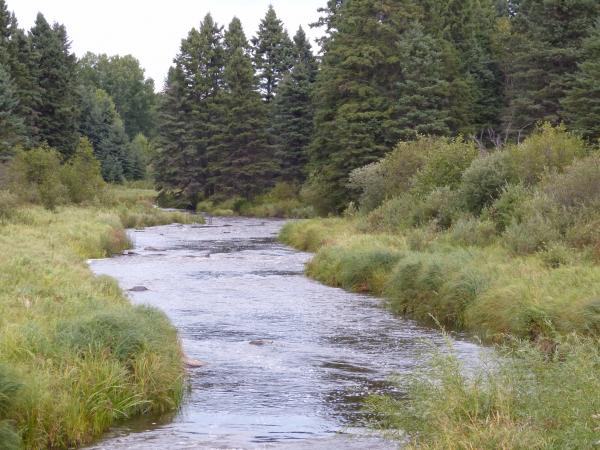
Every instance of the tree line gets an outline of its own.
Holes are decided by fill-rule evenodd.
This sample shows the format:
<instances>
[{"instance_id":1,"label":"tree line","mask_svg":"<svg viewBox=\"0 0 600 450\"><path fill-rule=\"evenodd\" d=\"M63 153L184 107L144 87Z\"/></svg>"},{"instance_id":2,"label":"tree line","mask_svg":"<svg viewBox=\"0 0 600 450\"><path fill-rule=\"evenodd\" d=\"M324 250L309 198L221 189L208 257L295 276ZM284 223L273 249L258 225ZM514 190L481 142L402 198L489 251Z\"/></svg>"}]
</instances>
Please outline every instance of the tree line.
<instances>
[{"instance_id":1,"label":"tree line","mask_svg":"<svg viewBox=\"0 0 600 450\"><path fill-rule=\"evenodd\" d=\"M225 31L209 16L183 40L159 102L159 187L194 202L205 198L251 197L282 181L303 187L303 195L322 212L339 212L356 195L348 185L349 172L379 159L401 141L412 141L422 135L463 137L477 143L482 150L522 141L541 122L562 123L592 142L600 138L600 3L592 0L328 0L316 25L325 31L320 43L321 53L316 59L302 29L291 39L271 6L254 38L248 42L236 18Z\"/></svg>"},{"instance_id":2,"label":"tree line","mask_svg":"<svg viewBox=\"0 0 600 450\"><path fill-rule=\"evenodd\" d=\"M146 78L138 60L129 55L125 57L89 54L78 60L71 50L66 28L57 23L51 25L40 12L37 17L34 26L27 32L19 27L16 16L9 11L5 0L0 0L0 160L10 159L18 148L28 149L46 147L57 150L65 162L74 155L82 137L86 137L92 143L95 156L100 161L103 178L108 181L117 182L144 178L152 151L149 139L155 135L156 117L156 97L153 80Z\"/></svg>"}]
</instances>

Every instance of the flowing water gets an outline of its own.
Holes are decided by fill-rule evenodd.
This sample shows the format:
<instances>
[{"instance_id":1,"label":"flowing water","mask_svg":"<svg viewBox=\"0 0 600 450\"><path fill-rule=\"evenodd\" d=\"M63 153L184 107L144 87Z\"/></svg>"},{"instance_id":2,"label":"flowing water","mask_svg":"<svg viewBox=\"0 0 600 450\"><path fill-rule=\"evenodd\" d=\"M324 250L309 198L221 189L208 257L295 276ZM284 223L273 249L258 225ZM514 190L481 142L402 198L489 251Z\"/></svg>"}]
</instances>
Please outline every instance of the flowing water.
<instances>
[{"instance_id":1,"label":"flowing water","mask_svg":"<svg viewBox=\"0 0 600 450\"><path fill-rule=\"evenodd\" d=\"M216 448L257 449L267 448L372 449L396 448L397 444L368 431L362 401L367 395L382 393L402 395L402 387L389 382L392 375L406 373L425 363L432 346L445 346L444 338L435 331L393 316L374 298L324 286L305 277L302 269L311 256L279 244L275 238L284 222L272 220L215 218L211 225L173 225L130 232L136 246L132 254L90 262L94 272L114 276L125 290L142 286L149 290L129 293L133 303L152 305L164 311L179 330L186 356L207 362L204 367L190 370L190 392L181 411L167 418L147 418L115 428L92 449L193 449ZM456 340L455 347L464 358L476 360L480 348L466 341Z\"/></svg>"}]
</instances>

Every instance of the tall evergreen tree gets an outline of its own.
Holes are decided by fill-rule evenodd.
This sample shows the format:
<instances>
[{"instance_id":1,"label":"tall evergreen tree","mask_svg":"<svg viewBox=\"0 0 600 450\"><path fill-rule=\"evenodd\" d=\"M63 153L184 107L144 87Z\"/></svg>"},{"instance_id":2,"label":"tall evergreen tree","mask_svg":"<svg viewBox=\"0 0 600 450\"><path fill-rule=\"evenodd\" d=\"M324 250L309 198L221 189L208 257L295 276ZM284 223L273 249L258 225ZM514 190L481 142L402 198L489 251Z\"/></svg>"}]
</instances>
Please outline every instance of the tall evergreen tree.
<instances>
[{"instance_id":1,"label":"tall evergreen tree","mask_svg":"<svg viewBox=\"0 0 600 450\"><path fill-rule=\"evenodd\" d=\"M346 3L337 24L338 30L329 43L315 87L315 132L310 148L310 162L314 180L319 180L320 189L329 193L330 204L322 205L320 209L341 210L350 198L346 187L348 174L354 169L365 165L378 159L397 142L399 131L395 126L392 116L400 65L396 43L412 21L420 19L420 11L408 0L353 0Z\"/></svg>"},{"instance_id":2,"label":"tall evergreen tree","mask_svg":"<svg viewBox=\"0 0 600 450\"><path fill-rule=\"evenodd\" d=\"M30 33L32 52L32 58L31 67L35 67L36 84L39 88L39 96L34 107L37 114L34 125L35 139L39 142L45 142L52 147L61 151L65 156L69 156L74 152L79 141L78 131L78 101L76 93L76 58L70 51L70 46L64 26L56 24L51 27L42 14L38 14L35 24Z\"/></svg>"},{"instance_id":3,"label":"tall evergreen tree","mask_svg":"<svg viewBox=\"0 0 600 450\"><path fill-rule=\"evenodd\" d=\"M124 179L133 179L134 176L131 157L128 146L129 144L122 121L110 96L104 90L91 88L82 93L82 111L80 129L81 134L87 137L93 146L95 154L101 164L103 177L107 181L118 182Z\"/></svg>"},{"instance_id":4,"label":"tall evergreen tree","mask_svg":"<svg viewBox=\"0 0 600 450\"><path fill-rule=\"evenodd\" d=\"M537 122L544 121L558 123L566 119L561 103L566 96L571 78L577 71L577 63L582 57L582 43L589 33L600 13L600 3L596 0L521 0L515 3L516 9L512 22L512 27L508 36L503 57L507 62L507 108L504 115L504 126L517 135L532 130Z\"/></svg>"},{"instance_id":5,"label":"tall evergreen tree","mask_svg":"<svg viewBox=\"0 0 600 450\"><path fill-rule=\"evenodd\" d=\"M304 32L301 27L294 37L294 63L292 71L285 76L278 88L278 92L273 103L271 114L272 132L275 144L275 158L280 166L279 179L291 183L299 183L304 182L306 166L308 158L307 148L312 137L313 127L314 111L311 98L313 86L318 70L318 64Z\"/></svg>"},{"instance_id":6,"label":"tall evergreen tree","mask_svg":"<svg viewBox=\"0 0 600 450\"><path fill-rule=\"evenodd\" d=\"M17 114L18 100L16 94L16 90L8 73L3 64L0 64L0 159L9 156L16 145L25 142L25 128L21 119Z\"/></svg>"},{"instance_id":7,"label":"tall evergreen tree","mask_svg":"<svg viewBox=\"0 0 600 450\"><path fill-rule=\"evenodd\" d=\"M224 159L221 169L220 185L217 193L228 196L235 195L250 197L263 191L269 184L276 169L271 155L266 132L267 118L266 109L257 90L257 81L255 77L251 58L247 53L248 45L239 19L234 18L225 34L226 61L224 71L225 90L222 96L221 111L222 122L220 131L215 139L216 147Z\"/></svg>"},{"instance_id":8,"label":"tall evergreen tree","mask_svg":"<svg viewBox=\"0 0 600 450\"><path fill-rule=\"evenodd\" d=\"M270 103L276 94L277 87L284 76L292 67L293 59L293 45L282 23L278 18L272 5L270 5L265 17L260 24L257 36L252 39L254 66L258 74L260 91L265 102Z\"/></svg>"},{"instance_id":9,"label":"tall evergreen tree","mask_svg":"<svg viewBox=\"0 0 600 450\"><path fill-rule=\"evenodd\" d=\"M193 153L190 141L190 126L191 104L188 100L183 72L180 67L171 67L163 91L159 97L158 120L159 127L158 144L158 151L154 164L157 187L162 192L170 192L178 195L185 193L189 182L188 167L186 163Z\"/></svg>"},{"instance_id":10,"label":"tall evergreen tree","mask_svg":"<svg viewBox=\"0 0 600 450\"><path fill-rule=\"evenodd\" d=\"M566 117L570 126L589 140L596 141L600 138L600 20L599 20L590 35L583 43L583 57L579 65L579 69L563 102Z\"/></svg>"},{"instance_id":11,"label":"tall evergreen tree","mask_svg":"<svg viewBox=\"0 0 600 450\"><path fill-rule=\"evenodd\" d=\"M425 33L417 23L413 29L407 31L399 41L399 56L401 60L401 78L398 83L397 101L394 120L397 120L400 140L411 140L416 139L418 135L438 135L442 136L451 134L452 114L450 102L452 78L443 53L444 46L439 40Z\"/></svg>"}]
</instances>

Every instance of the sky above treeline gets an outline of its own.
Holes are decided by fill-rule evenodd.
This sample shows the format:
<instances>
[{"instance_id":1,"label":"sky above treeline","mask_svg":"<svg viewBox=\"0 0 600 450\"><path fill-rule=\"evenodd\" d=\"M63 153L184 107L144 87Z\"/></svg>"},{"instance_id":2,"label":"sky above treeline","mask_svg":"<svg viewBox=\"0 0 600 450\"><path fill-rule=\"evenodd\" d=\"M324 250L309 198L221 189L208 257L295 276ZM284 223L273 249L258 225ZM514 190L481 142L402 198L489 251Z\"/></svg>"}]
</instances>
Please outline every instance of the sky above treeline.
<instances>
[{"instance_id":1,"label":"sky above treeline","mask_svg":"<svg viewBox=\"0 0 600 450\"><path fill-rule=\"evenodd\" d=\"M113 0L93 1L59 0L46 1L38 0L7 0L9 10L15 11L21 28L30 29L38 12L42 12L49 22L58 22L66 25L72 45L72 50L80 57L86 52L126 55L131 54L139 59L148 76L155 80L157 90L161 89L169 67L178 51L181 40L192 27L196 27L209 11L220 25L227 25L235 15L241 19L248 39L255 35L259 24L270 3L274 6L278 15L292 36L301 24L310 37L315 50L314 38L320 35L320 30L310 29L308 25L318 18L317 9L325 5L327 0Z\"/></svg>"}]
</instances>

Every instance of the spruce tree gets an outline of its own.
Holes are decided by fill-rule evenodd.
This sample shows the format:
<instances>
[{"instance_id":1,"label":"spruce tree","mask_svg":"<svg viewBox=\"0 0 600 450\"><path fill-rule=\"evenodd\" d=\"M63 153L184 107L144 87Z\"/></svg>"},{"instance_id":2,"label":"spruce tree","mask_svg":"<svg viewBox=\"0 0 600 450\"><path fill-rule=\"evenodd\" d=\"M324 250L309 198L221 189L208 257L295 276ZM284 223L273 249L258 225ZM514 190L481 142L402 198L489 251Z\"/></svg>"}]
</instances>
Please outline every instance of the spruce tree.
<instances>
[{"instance_id":1,"label":"spruce tree","mask_svg":"<svg viewBox=\"0 0 600 450\"><path fill-rule=\"evenodd\" d=\"M221 167L221 183L218 187L218 193L227 196L237 195L249 198L260 193L269 186L276 170L270 151L266 131L267 120L266 109L257 90L257 81L255 77L251 58L247 51L248 45L239 19L234 18L225 34L226 52L227 56L224 71L224 90L221 107L222 127L214 142L224 161Z\"/></svg>"},{"instance_id":2,"label":"spruce tree","mask_svg":"<svg viewBox=\"0 0 600 450\"><path fill-rule=\"evenodd\" d=\"M12 154L12 152L17 144L22 144L25 140L25 128L21 119L17 114L18 100L16 94L16 90L8 73L4 65L0 63L0 160Z\"/></svg>"},{"instance_id":3,"label":"spruce tree","mask_svg":"<svg viewBox=\"0 0 600 450\"><path fill-rule=\"evenodd\" d=\"M547 0L542 2L538 0L520 0L516 5L516 11L513 18L510 33L505 43L504 59L508 68L507 108L504 114L504 127L510 129L514 135L518 136L531 131L539 121L548 121L555 124L565 120L566 116L561 105L569 89L570 81L577 72L577 64L581 59L583 41L588 35L600 13L600 3L596 0Z\"/></svg>"},{"instance_id":4,"label":"spruce tree","mask_svg":"<svg viewBox=\"0 0 600 450\"><path fill-rule=\"evenodd\" d=\"M351 196L346 186L348 175L352 170L377 160L396 144L399 134L392 116L398 78L401 68L396 44L411 22L419 18L419 11L410 1L380 0L352 0L345 4L337 25L338 29L329 43L315 86L315 132L310 148L310 165L313 172L313 184L317 183L319 191L329 192L327 204L320 205L320 210L339 211L344 208Z\"/></svg>"},{"instance_id":5,"label":"spruce tree","mask_svg":"<svg viewBox=\"0 0 600 450\"><path fill-rule=\"evenodd\" d=\"M563 102L566 117L571 128L580 133L590 141L598 141L600 137L600 22L599 20L590 35L583 43L583 57L579 65L579 69Z\"/></svg>"},{"instance_id":6,"label":"spruce tree","mask_svg":"<svg viewBox=\"0 0 600 450\"><path fill-rule=\"evenodd\" d=\"M70 51L70 46L64 26L56 24L51 27L42 14L38 14L35 24L30 33L32 52L32 59L30 67L35 67L36 84L39 88L39 95L34 106L36 114L34 125L35 139L39 142L45 142L52 147L58 149L63 155L68 156L74 152L79 141L78 130L78 99L76 93L76 58Z\"/></svg>"},{"instance_id":7,"label":"spruce tree","mask_svg":"<svg viewBox=\"0 0 600 450\"><path fill-rule=\"evenodd\" d=\"M397 102L395 109L395 118L399 132L399 138L404 141L416 139L420 135L436 135L443 136L451 134L452 114L450 102L452 80L445 63L443 51L444 47L439 40L425 33L419 25L415 24L414 28L404 33L399 42L399 56L401 60L401 78L398 83Z\"/></svg>"},{"instance_id":8,"label":"spruce tree","mask_svg":"<svg viewBox=\"0 0 600 450\"><path fill-rule=\"evenodd\" d=\"M273 103L271 114L272 127L271 131L275 144L275 159L280 167L279 179L294 184L302 183L306 176L305 171L308 157L307 148L312 137L314 113L311 97L313 86L318 70L318 64L303 30L300 28L294 38L294 63L292 71L285 76L278 88L278 92Z\"/></svg>"},{"instance_id":9,"label":"spruce tree","mask_svg":"<svg viewBox=\"0 0 600 450\"><path fill-rule=\"evenodd\" d=\"M260 91L265 102L270 103L276 94L277 87L285 75L292 67L293 59L293 45L282 23L278 18L272 5L270 5L265 17L260 24L257 36L252 39L254 66L258 75Z\"/></svg>"},{"instance_id":10,"label":"spruce tree","mask_svg":"<svg viewBox=\"0 0 600 450\"><path fill-rule=\"evenodd\" d=\"M104 90L91 88L82 93L82 104L80 130L81 134L87 137L93 146L95 154L101 164L103 177L106 181L119 182L124 178L131 179L135 178L132 164L132 159L129 152L129 144L123 123L110 96Z\"/></svg>"},{"instance_id":11,"label":"spruce tree","mask_svg":"<svg viewBox=\"0 0 600 450\"><path fill-rule=\"evenodd\" d=\"M168 74L164 89L159 98L158 116L159 132L157 143L157 155L153 162L157 187L163 194L167 193L179 196L185 193L189 177L187 172L188 168L186 164L188 156L192 154L192 148L190 142L190 123L191 105L188 101L184 76L180 67L171 67Z\"/></svg>"}]
</instances>

